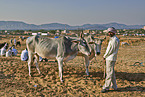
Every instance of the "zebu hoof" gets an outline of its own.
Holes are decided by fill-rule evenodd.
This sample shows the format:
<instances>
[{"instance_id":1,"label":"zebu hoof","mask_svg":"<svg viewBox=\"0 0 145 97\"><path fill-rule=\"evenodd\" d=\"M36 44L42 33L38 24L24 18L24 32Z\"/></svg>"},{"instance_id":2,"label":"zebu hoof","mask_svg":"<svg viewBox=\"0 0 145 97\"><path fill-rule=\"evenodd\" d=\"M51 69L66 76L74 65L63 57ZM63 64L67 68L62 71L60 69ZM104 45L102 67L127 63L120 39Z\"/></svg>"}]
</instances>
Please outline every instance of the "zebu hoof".
<instances>
[{"instance_id":1,"label":"zebu hoof","mask_svg":"<svg viewBox=\"0 0 145 97\"><path fill-rule=\"evenodd\" d=\"M40 73L39 72L40 76L41 76L44 74Z\"/></svg>"},{"instance_id":2,"label":"zebu hoof","mask_svg":"<svg viewBox=\"0 0 145 97\"><path fill-rule=\"evenodd\" d=\"M64 83L64 80L61 80L61 83Z\"/></svg>"},{"instance_id":3,"label":"zebu hoof","mask_svg":"<svg viewBox=\"0 0 145 97\"><path fill-rule=\"evenodd\" d=\"M85 75L89 76L91 74L88 73Z\"/></svg>"},{"instance_id":4,"label":"zebu hoof","mask_svg":"<svg viewBox=\"0 0 145 97\"><path fill-rule=\"evenodd\" d=\"M38 69L38 72L41 76L41 73Z\"/></svg>"},{"instance_id":5,"label":"zebu hoof","mask_svg":"<svg viewBox=\"0 0 145 97\"><path fill-rule=\"evenodd\" d=\"M86 75L86 77L90 77L90 75Z\"/></svg>"},{"instance_id":6,"label":"zebu hoof","mask_svg":"<svg viewBox=\"0 0 145 97\"><path fill-rule=\"evenodd\" d=\"M40 74L40 77L43 78L46 76L44 74Z\"/></svg>"}]
</instances>

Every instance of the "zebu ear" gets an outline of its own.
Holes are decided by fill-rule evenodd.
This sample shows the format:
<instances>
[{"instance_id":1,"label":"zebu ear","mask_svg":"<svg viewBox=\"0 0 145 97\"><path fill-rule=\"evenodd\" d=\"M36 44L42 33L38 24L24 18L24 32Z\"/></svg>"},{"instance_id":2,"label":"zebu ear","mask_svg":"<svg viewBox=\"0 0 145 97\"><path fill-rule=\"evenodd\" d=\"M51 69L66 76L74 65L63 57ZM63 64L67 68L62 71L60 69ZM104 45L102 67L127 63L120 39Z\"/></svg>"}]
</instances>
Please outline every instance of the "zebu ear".
<instances>
[{"instance_id":1,"label":"zebu ear","mask_svg":"<svg viewBox=\"0 0 145 97\"><path fill-rule=\"evenodd\" d=\"M107 39L106 38L106 34L104 38L100 38L103 40Z\"/></svg>"},{"instance_id":2,"label":"zebu ear","mask_svg":"<svg viewBox=\"0 0 145 97\"><path fill-rule=\"evenodd\" d=\"M104 38L98 38L102 41L104 41L106 38L106 34Z\"/></svg>"},{"instance_id":3,"label":"zebu ear","mask_svg":"<svg viewBox=\"0 0 145 97\"><path fill-rule=\"evenodd\" d=\"M106 38L106 34L105 37L102 39L105 40Z\"/></svg>"},{"instance_id":4,"label":"zebu ear","mask_svg":"<svg viewBox=\"0 0 145 97\"><path fill-rule=\"evenodd\" d=\"M77 43L81 42L78 40L72 40L72 42Z\"/></svg>"},{"instance_id":5,"label":"zebu ear","mask_svg":"<svg viewBox=\"0 0 145 97\"><path fill-rule=\"evenodd\" d=\"M94 44L96 42L90 42L87 44Z\"/></svg>"}]
</instances>

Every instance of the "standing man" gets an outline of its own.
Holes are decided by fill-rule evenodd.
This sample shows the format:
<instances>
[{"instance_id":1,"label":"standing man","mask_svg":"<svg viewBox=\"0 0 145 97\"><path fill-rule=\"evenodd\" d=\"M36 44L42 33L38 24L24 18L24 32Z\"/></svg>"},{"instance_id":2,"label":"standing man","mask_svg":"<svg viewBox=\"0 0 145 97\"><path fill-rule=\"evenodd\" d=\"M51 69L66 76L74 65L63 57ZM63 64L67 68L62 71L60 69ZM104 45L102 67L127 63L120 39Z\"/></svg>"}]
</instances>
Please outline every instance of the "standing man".
<instances>
[{"instance_id":1,"label":"standing man","mask_svg":"<svg viewBox=\"0 0 145 97\"><path fill-rule=\"evenodd\" d=\"M11 47L13 44L13 39L11 39L10 41Z\"/></svg>"},{"instance_id":2,"label":"standing man","mask_svg":"<svg viewBox=\"0 0 145 97\"><path fill-rule=\"evenodd\" d=\"M14 37L14 44L16 47L16 39Z\"/></svg>"},{"instance_id":3,"label":"standing man","mask_svg":"<svg viewBox=\"0 0 145 97\"><path fill-rule=\"evenodd\" d=\"M109 90L109 88L114 88L112 89L117 90L117 87L115 73L114 68L117 57L117 55L119 47L119 43L120 43L118 38L116 37L115 32L116 34L116 29L113 27L110 28L109 29L108 27L107 32L110 37L110 39L108 45L108 46L105 53L103 57L104 62L105 60L106 66L106 76L105 83L102 90L100 91L103 93L108 92Z\"/></svg>"}]
</instances>

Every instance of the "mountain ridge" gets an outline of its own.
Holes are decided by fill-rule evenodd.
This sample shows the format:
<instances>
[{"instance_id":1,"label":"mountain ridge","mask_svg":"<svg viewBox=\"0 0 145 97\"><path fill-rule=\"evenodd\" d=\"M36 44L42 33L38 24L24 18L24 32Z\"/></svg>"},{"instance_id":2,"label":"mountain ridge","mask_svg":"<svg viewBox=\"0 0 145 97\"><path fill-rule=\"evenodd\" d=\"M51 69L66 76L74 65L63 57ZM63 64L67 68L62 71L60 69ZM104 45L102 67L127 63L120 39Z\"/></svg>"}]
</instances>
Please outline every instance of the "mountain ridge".
<instances>
[{"instance_id":1,"label":"mountain ridge","mask_svg":"<svg viewBox=\"0 0 145 97\"><path fill-rule=\"evenodd\" d=\"M117 29L140 29L144 27L145 25L127 25L119 23L114 22L110 23L102 24L85 24L78 26L71 26L67 24L57 23L52 23L37 25L33 24L29 24L21 21L0 21L0 30L38 30L42 29L47 30L62 30L66 29L71 30L76 30L80 29L87 30L87 29L94 30L104 30L108 28L109 27L115 27Z\"/></svg>"}]
</instances>

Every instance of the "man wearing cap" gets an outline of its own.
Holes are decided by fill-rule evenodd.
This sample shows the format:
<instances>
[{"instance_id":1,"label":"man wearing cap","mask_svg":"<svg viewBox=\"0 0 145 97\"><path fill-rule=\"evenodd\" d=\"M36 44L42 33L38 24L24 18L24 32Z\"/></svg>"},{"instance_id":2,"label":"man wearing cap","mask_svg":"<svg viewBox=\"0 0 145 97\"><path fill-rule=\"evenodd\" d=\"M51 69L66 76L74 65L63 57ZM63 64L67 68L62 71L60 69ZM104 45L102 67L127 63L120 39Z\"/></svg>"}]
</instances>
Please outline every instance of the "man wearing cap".
<instances>
[{"instance_id":1,"label":"man wearing cap","mask_svg":"<svg viewBox=\"0 0 145 97\"><path fill-rule=\"evenodd\" d=\"M114 67L117 57L117 55L119 47L119 43L120 43L118 38L116 37L115 32L116 34L116 29L113 27L110 28L109 29L108 27L107 32L110 37L110 39L108 45L108 46L105 53L103 57L104 62L105 60L106 66L106 76L105 83L102 90L100 91L103 93L108 92L109 90L109 88L114 88L112 89L117 90L117 87L115 74Z\"/></svg>"}]
</instances>

